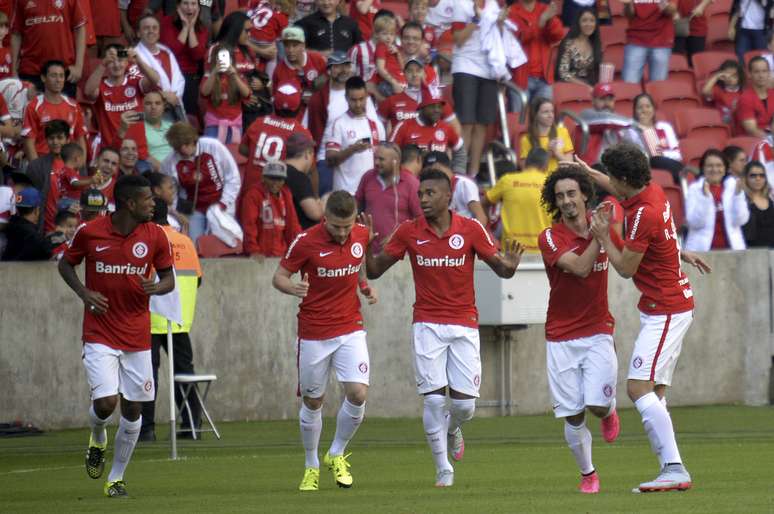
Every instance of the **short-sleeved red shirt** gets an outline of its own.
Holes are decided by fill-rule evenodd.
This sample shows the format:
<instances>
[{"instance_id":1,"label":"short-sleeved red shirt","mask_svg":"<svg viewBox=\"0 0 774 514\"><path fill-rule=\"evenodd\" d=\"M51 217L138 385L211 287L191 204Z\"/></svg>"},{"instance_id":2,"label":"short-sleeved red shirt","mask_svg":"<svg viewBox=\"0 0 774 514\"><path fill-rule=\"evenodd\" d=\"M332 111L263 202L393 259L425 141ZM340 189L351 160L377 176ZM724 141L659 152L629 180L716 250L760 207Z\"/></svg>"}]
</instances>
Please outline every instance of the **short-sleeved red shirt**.
<instances>
[{"instance_id":1,"label":"short-sleeved red shirt","mask_svg":"<svg viewBox=\"0 0 774 514\"><path fill-rule=\"evenodd\" d=\"M42 93L29 103L25 109L21 135L35 140L35 149L40 156L50 153L45 136L45 125L49 122L56 119L65 121L70 127L70 137L75 140L86 135L87 131L83 114L78 104L67 96L62 95L62 101L57 104L49 102Z\"/></svg>"},{"instance_id":2,"label":"short-sleeved red shirt","mask_svg":"<svg viewBox=\"0 0 774 514\"><path fill-rule=\"evenodd\" d=\"M144 92L141 87L142 77L134 74L126 76L121 84L111 85L106 78L102 80L94 110L102 138L102 145L120 149L121 140L118 136L121 120L121 113L128 111L142 112ZM137 144L139 159L147 159L148 153L144 123L134 123L129 126L125 138L134 140Z\"/></svg>"},{"instance_id":3,"label":"short-sleeved red shirt","mask_svg":"<svg viewBox=\"0 0 774 514\"><path fill-rule=\"evenodd\" d=\"M397 50L393 53L391 53L388 46L384 43L377 43L375 50L375 60L383 59L385 62L385 70L391 75L393 79L403 84L407 83L406 82L399 56L399 50ZM376 83L384 81L378 74L374 74L372 80Z\"/></svg>"},{"instance_id":4,"label":"short-sleeved red shirt","mask_svg":"<svg viewBox=\"0 0 774 514\"><path fill-rule=\"evenodd\" d=\"M744 120L755 119L759 129L764 131L768 130L771 121L774 114L774 89L768 89L765 104L758 96L754 89L748 87L741 94L737 103L736 117L740 128Z\"/></svg>"},{"instance_id":5,"label":"short-sleeved red shirt","mask_svg":"<svg viewBox=\"0 0 774 514\"><path fill-rule=\"evenodd\" d=\"M106 313L99 315L92 314L88 309L84 309L83 342L100 343L119 350L138 351L151 349L149 297L142 289L140 278L152 276L154 270L166 270L174 265L168 238L160 226L150 222L140 224L126 237L113 229L112 216L105 216L80 226L63 258L74 267L85 260L85 288L101 293L107 299L109 306Z\"/></svg>"},{"instance_id":6,"label":"short-sleeved red shirt","mask_svg":"<svg viewBox=\"0 0 774 514\"><path fill-rule=\"evenodd\" d=\"M413 321L457 325L478 328L478 313L475 303L474 280L474 256L485 260L496 254L497 250L485 229L478 221L451 213L451 224L449 230L440 237L430 228L424 216L401 224L384 247L384 253L400 261L407 252L410 257L414 278L416 297Z\"/></svg>"},{"instance_id":7,"label":"short-sleeved red shirt","mask_svg":"<svg viewBox=\"0 0 774 514\"><path fill-rule=\"evenodd\" d=\"M12 77L12 62L11 49L7 47L2 47L0 50L0 80Z\"/></svg>"},{"instance_id":8,"label":"short-sleeved red shirt","mask_svg":"<svg viewBox=\"0 0 774 514\"><path fill-rule=\"evenodd\" d=\"M442 120L431 126L425 124L417 117L400 123L393 129L393 133L390 140L402 147L408 144L413 144L418 146L424 151L436 151L445 152L448 150L458 151L463 145L463 141L454 129L446 122Z\"/></svg>"},{"instance_id":9,"label":"short-sleeved red shirt","mask_svg":"<svg viewBox=\"0 0 774 514\"><path fill-rule=\"evenodd\" d=\"M276 84L294 83L302 89L311 89L313 81L318 77L327 73L327 61L325 57L318 52L311 50L306 50L303 60L303 65L298 69L294 67L285 59L278 60L278 61L272 76L272 84Z\"/></svg>"},{"instance_id":10,"label":"short-sleeved red shirt","mask_svg":"<svg viewBox=\"0 0 774 514\"><path fill-rule=\"evenodd\" d=\"M380 103L378 107L378 113L383 118L390 121L392 127L396 127L400 122L418 117L419 102L404 91L399 94L392 95ZM443 119L448 122L454 119L455 115L451 107L448 103L443 103Z\"/></svg>"},{"instance_id":11,"label":"short-sleeved red shirt","mask_svg":"<svg viewBox=\"0 0 774 514\"><path fill-rule=\"evenodd\" d=\"M256 119L246 131L242 139L242 143L248 146L248 160L243 183L243 190L250 188L259 182L261 177L263 168L269 160L285 160L287 148L285 143L290 136L295 133L301 133L313 140L310 132L296 118L283 118L272 114Z\"/></svg>"},{"instance_id":12,"label":"short-sleeved red shirt","mask_svg":"<svg viewBox=\"0 0 774 514\"><path fill-rule=\"evenodd\" d=\"M288 16L280 11L273 8L270 2L266 0L252 0L248 3L246 13L251 21L250 38L257 43L269 43L273 44L280 36L283 29L287 27L289 22Z\"/></svg>"},{"instance_id":13,"label":"short-sleeved red shirt","mask_svg":"<svg viewBox=\"0 0 774 514\"><path fill-rule=\"evenodd\" d=\"M644 254L638 269L633 277L633 281L642 294L638 307L644 313L654 315L680 313L694 309L693 293L688 279L681 269L679 243L670 205L661 187L651 182L645 189L638 194L621 202L625 213L624 223L625 235L624 246L631 251Z\"/></svg>"},{"instance_id":14,"label":"short-sleeved red shirt","mask_svg":"<svg viewBox=\"0 0 774 514\"><path fill-rule=\"evenodd\" d=\"M557 264L560 258L569 252L582 255L591 243L593 238L579 236L563 223L558 222L542 232L538 238L538 243L543 259L550 286L550 292L546 324L546 340L554 342L563 341L587 337L598 334L612 334L614 330L614 318L609 312L607 295L608 273L608 259L603 249L598 255L591 272L587 277L582 278L562 270Z\"/></svg>"},{"instance_id":15,"label":"short-sleeved red shirt","mask_svg":"<svg viewBox=\"0 0 774 514\"><path fill-rule=\"evenodd\" d=\"M300 339L319 340L329 339L364 329L358 294L358 279L368 241L368 229L356 223L346 242L342 245L333 240L322 222L296 236L279 265L292 273L300 272L301 276L308 274L309 280L309 289L307 295L300 304L298 316L298 335Z\"/></svg>"},{"instance_id":16,"label":"short-sleeved red shirt","mask_svg":"<svg viewBox=\"0 0 774 514\"><path fill-rule=\"evenodd\" d=\"M39 76L42 64L51 59L61 60L68 66L75 63L75 44L73 31L77 28L85 25L87 20L77 0L16 0L16 6L10 21L11 32L20 34L22 38L19 62L19 74Z\"/></svg>"},{"instance_id":17,"label":"short-sleeved red shirt","mask_svg":"<svg viewBox=\"0 0 774 514\"><path fill-rule=\"evenodd\" d=\"M673 48L675 34L673 18L664 14L658 0L633 0L634 17L629 19L629 24L626 31L627 43L652 48Z\"/></svg>"}]
</instances>

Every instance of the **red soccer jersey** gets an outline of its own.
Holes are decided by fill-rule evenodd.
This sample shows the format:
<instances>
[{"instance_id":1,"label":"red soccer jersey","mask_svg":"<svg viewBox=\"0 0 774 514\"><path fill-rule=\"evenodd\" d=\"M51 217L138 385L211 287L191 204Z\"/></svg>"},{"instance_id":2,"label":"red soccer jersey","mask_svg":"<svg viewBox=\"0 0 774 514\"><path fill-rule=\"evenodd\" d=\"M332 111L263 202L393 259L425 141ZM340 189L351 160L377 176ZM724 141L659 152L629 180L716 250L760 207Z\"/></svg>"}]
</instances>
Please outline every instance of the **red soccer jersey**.
<instances>
[{"instance_id":1,"label":"red soccer jersey","mask_svg":"<svg viewBox=\"0 0 774 514\"><path fill-rule=\"evenodd\" d=\"M546 340L556 342L587 337L597 334L612 334L614 330L614 319L609 311L607 294L608 274L608 259L603 250L598 255L591 272L585 279L562 270L557 264L560 258L570 251L581 256L591 243L593 239L579 236L564 224L560 222L543 231L538 238L538 245L541 251L550 286L550 293L546 324Z\"/></svg>"},{"instance_id":2,"label":"red soccer jersey","mask_svg":"<svg viewBox=\"0 0 774 514\"><path fill-rule=\"evenodd\" d=\"M11 68L12 64L12 60L10 48L6 47L2 47L0 50L0 80L8 78L12 76L12 72Z\"/></svg>"},{"instance_id":3,"label":"red soccer jersey","mask_svg":"<svg viewBox=\"0 0 774 514\"><path fill-rule=\"evenodd\" d=\"M77 169L71 168L67 166L63 166L60 174L61 190L61 196L79 201L82 188L77 188L74 186L74 182L82 180L80 173Z\"/></svg>"},{"instance_id":4,"label":"red soccer jersey","mask_svg":"<svg viewBox=\"0 0 774 514\"><path fill-rule=\"evenodd\" d=\"M137 75L126 75L123 81L119 84L113 85L109 83L107 78L101 81L98 94L94 109L95 114L102 138L102 145L116 148L120 148L122 140L117 136L121 121L120 117L123 112L130 111L143 112L143 92L141 87L142 77ZM143 123L135 123L130 125L124 139L131 139L135 141L138 147L139 158L143 160L148 158L147 140L145 134L145 128Z\"/></svg>"},{"instance_id":5,"label":"red soccer jersey","mask_svg":"<svg viewBox=\"0 0 774 514\"><path fill-rule=\"evenodd\" d=\"M232 51L233 66L245 81L249 81L249 75L257 69L262 69L262 67L257 65L255 56L251 52L245 53L239 46ZM205 65L205 72L212 70L212 60L218 57L213 53L217 45L213 44L208 50L207 59Z\"/></svg>"},{"instance_id":6,"label":"red soccer jersey","mask_svg":"<svg viewBox=\"0 0 774 514\"><path fill-rule=\"evenodd\" d=\"M737 104L736 117L738 126L742 128L742 122L751 119L755 120L759 129L763 131L767 131L772 118L774 115L774 88L767 89L767 97L764 103L752 87L747 87L741 94Z\"/></svg>"},{"instance_id":7,"label":"red soccer jersey","mask_svg":"<svg viewBox=\"0 0 774 514\"><path fill-rule=\"evenodd\" d=\"M388 46L384 43L379 42L376 46L375 53L375 58L377 62L382 58L385 62L385 69L393 79L405 85L406 81L403 71L403 67L399 55L399 50L396 49L394 53L390 51ZM376 72L372 79L376 84L384 81Z\"/></svg>"},{"instance_id":8,"label":"red soccer jersey","mask_svg":"<svg viewBox=\"0 0 774 514\"><path fill-rule=\"evenodd\" d=\"M89 0L94 22L95 34L99 36L118 37L122 35L120 20L119 1Z\"/></svg>"},{"instance_id":9,"label":"red soccer jersey","mask_svg":"<svg viewBox=\"0 0 774 514\"><path fill-rule=\"evenodd\" d=\"M399 123L407 120L417 118L419 102L404 91L399 94L393 95L385 99L378 107L378 111L381 117L390 122L392 127L396 127ZM444 120L448 122L454 119L455 116L453 111L448 103L443 103L443 114Z\"/></svg>"},{"instance_id":10,"label":"red soccer jersey","mask_svg":"<svg viewBox=\"0 0 774 514\"><path fill-rule=\"evenodd\" d=\"M217 171L218 165L211 153L203 152L196 159L198 162L198 167L201 177L198 188L198 195L195 207L196 211L205 212L210 205L217 203L221 200L223 186L223 182ZM181 188L185 190L189 199L193 201L196 191L196 174L194 170L196 166L196 162L192 160L180 159L176 164L175 168L177 173L177 178Z\"/></svg>"},{"instance_id":11,"label":"red soccer jersey","mask_svg":"<svg viewBox=\"0 0 774 514\"><path fill-rule=\"evenodd\" d=\"M75 267L85 260L85 288L101 293L107 299L109 306L105 314L93 315L88 309L84 309L83 342L104 344L117 350L138 351L150 349L150 322L149 297L142 289L140 277L149 278L154 270L165 270L174 266L169 242L163 228L151 222L139 224L133 232L125 236L114 230L111 216L104 216L80 226L63 258Z\"/></svg>"},{"instance_id":12,"label":"red soccer jersey","mask_svg":"<svg viewBox=\"0 0 774 514\"><path fill-rule=\"evenodd\" d=\"M61 186L62 182L61 177L64 164L61 159L55 158L52 163L52 168L49 174L49 189L47 193L44 217L44 232L49 233L55 229L55 218L58 211L58 202L61 197L62 191Z\"/></svg>"},{"instance_id":13,"label":"red soccer jersey","mask_svg":"<svg viewBox=\"0 0 774 514\"><path fill-rule=\"evenodd\" d=\"M418 117L400 123L394 127L391 141L402 147L408 144L414 144L420 147L424 151L436 151L445 152L449 149L456 151L460 149L463 145L463 141L449 124L442 120L438 121L435 125L431 126L424 125Z\"/></svg>"},{"instance_id":14,"label":"red soccer jersey","mask_svg":"<svg viewBox=\"0 0 774 514\"><path fill-rule=\"evenodd\" d=\"M250 38L257 43L272 44L280 37L282 30L288 26L289 20L286 14L273 8L270 2L266 0L250 0L247 6L247 16L251 18Z\"/></svg>"},{"instance_id":15,"label":"red soccer jersey","mask_svg":"<svg viewBox=\"0 0 774 514\"><path fill-rule=\"evenodd\" d=\"M384 248L384 252L396 259L402 259L407 252L410 257L414 276L416 300L414 306L413 321L457 325L478 328L478 313L476 309L473 276L475 255L485 260L496 254L497 250L485 229L478 221L451 213L451 224L449 230L440 237L430 228L424 216L401 223Z\"/></svg>"},{"instance_id":16,"label":"red soccer jersey","mask_svg":"<svg viewBox=\"0 0 774 514\"><path fill-rule=\"evenodd\" d=\"M260 182L263 168L267 161L286 160L286 150L285 141L294 133L301 133L313 140L311 133L297 120L293 118L282 118L273 114L259 118L251 124L243 136L242 143L248 146L248 160L243 183L243 190L247 190Z\"/></svg>"},{"instance_id":17,"label":"red soccer jersey","mask_svg":"<svg viewBox=\"0 0 774 514\"><path fill-rule=\"evenodd\" d=\"M290 83L294 84L301 90L311 90L313 87L313 81L319 76L327 74L327 61L325 57L318 52L310 50L306 50L303 60L303 65L298 69L293 66L285 59L278 61L272 76L272 83L276 85L281 84Z\"/></svg>"},{"instance_id":18,"label":"red soccer jersey","mask_svg":"<svg viewBox=\"0 0 774 514\"><path fill-rule=\"evenodd\" d=\"M19 74L39 76L42 63L52 59L60 59L68 66L75 63L75 46L73 30L86 24L86 18L81 9L78 0L17 0L16 7L10 22L11 32L21 34L22 40L19 61Z\"/></svg>"},{"instance_id":19,"label":"red soccer jersey","mask_svg":"<svg viewBox=\"0 0 774 514\"><path fill-rule=\"evenodd\" d=\"M629 24L626 32L627 44L631 44L653 48L661 48L665 47L672 48L675 34L673 18L662 12L659 0L633 0L633 5L635 16L629 19Z\"/></svg>"},{"instance_id":20,"label":"red soccer jersey","mask_svg":"<svg viewBox=\"0 0 774 514\"><path fill-rule=\"evenodd\" d=\"M375 15L382 7L381 0L374 0L368 11L364 14L359 11L357 7L357 0L351 0L350 5L349 15L357 24L362 36L363 40L370 40L373 32L373 24Z\"/></svg>"},{"instance_id":21,"label":"red soccer jersey","mask_svg":"<svg viewBox=\"0 0 774 514\"><path fill-rule=\"evenodd\" d=\"M681 269L680 262L680 248L670 206L661 187L651 182L642 192L620 203L624 208L625 248L644 255L637 271L633 277L633 281L642 294L638 307L644 313L653 315L678 313L692 310L694 306L693 293L688 279Z\"/></svg>"},{"instance_id":22,"label":"red soccer jersey","mask_svg":"<svg viewBox=\"0 0 774 514\"><path fill-rule=\"evenodd\" d=\"M70 127L70 137L74 140L85 136L87 132L82 111L76 102L65 95L61 95L62 101L57 104L49 102L42 93L28 104L24 112L24 117L21 135L35 140L35 148L39 155L49 154L49 149L45 137L45 125L52 120L59 119L67 122Z\"/></svg>"},{"instance_id":23,"label":"red soccer jersey","mask_svg":"<svg viewBox=\"0 0 774 514\"><path fill-rule=\"evenodd\" d=\"M240 221L244 232L244 250L247 255L258 254L271 257L280 257L284 255L288 248L301 229L293 202L292 194L287 185L283 186L278 195L271 194L261 182L245 194L242 200Z\"/></svg>"},{"instance_id":24,"label":"red soccer jersey","mask_svg":"<svg viewBox=\"0 0 774 514\"><path fill-rule=\"evenodd\" d=\"M362 225L356 224L346 242L342 245L333 240L325 227L323 222L296 236L280 265L291 273L300 272L301 276L309 275L309 289L307 295L300 304L298 319L298 335L300 339L322 340L336 337L363 329L363 320L360 311L360 301L357 294L359 273L362 266L366 246L368 242L368 230Z\"/></svg>"},{"instance_id":25,"label":"red soccer jersey","mask_svg":"<svg viewBox=\"0 0 774 514\"><path fill-rule=\"evenodd\" d=\"M217 79L220 83L220 103L215 106L215 88L206 96L200 93L200 99L205 106L205 113L211 113L219 119L232 120L242 115L242 105L241 96L237 94L238 101L232 104L229 100L230 81L228 75L224 73L217 73ZM200 90L202 85L209 79L210 73L206 73L201 81Z\"/></svg>"}]
</instances>

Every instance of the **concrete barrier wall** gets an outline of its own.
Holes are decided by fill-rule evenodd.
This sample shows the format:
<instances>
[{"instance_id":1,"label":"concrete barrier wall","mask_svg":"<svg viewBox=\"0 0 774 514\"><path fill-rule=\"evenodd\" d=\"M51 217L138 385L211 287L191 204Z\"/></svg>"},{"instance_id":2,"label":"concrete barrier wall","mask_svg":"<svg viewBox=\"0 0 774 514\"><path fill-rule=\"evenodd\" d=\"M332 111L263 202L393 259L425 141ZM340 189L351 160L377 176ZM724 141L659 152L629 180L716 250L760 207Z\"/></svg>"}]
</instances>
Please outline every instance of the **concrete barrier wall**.
<instances>
[{"instance_id":1,"label":"concrete barrier wall","mask_svg":"<svg viewBox=\"0 0 774 514\"><path fill-rule=\"evenodd\" d=\"M207 404L217 420L289 419L297 415L295 341L297 300L274 291L269 284L277 260L260 263L240 259L206 260L193 334L196 370L219 375ZM81 352L80 333L82 304L60 279L52 263L0 264L3 294L0 298L0 421L23 419L45 428L85 426L88 403L88 389L80 360ZM732 403L767 404L772 343L770 335L771 296L769 282L770 252L760 251L722 252L708 256L715 270L708 278L691 273L697 303L696 318L687 337L669 398L672 405ZM368 410L371 416L419 416L421 403L415 394L410 344L411 306L415 298L409 265L401 262L375 283L381 300L377 306L364 306L371 358L371 386ZM482 355L484 370L479 413L483 415L542 413L551 409L545 373L545 347L542 325L510 330L482 327ZM623 387L633 342L640 324L636 307L638 294L630 281L620 280L611 270L610 300L617 321L616 342L619 354L619 405L630 406ZM157 423L168 419L166 373L162 371ZM331 380L329 415L337 405L340 391Z\"/></svg>"}]
</instances>

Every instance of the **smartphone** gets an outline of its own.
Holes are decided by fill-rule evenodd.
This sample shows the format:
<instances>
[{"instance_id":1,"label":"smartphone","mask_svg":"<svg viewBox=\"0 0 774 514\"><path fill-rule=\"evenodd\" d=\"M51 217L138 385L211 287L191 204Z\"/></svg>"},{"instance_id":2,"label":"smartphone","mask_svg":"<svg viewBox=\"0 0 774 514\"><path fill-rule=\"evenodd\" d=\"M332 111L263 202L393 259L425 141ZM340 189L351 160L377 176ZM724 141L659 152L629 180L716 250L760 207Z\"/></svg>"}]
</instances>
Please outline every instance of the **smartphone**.
<instances>
[{"instance_id":1,"label":"smartphone","mask_svg":"<svg viewBox=\"0 0 774 514\"><path fill-rule=\"evenodd\" d=\"M369 144L371 144L371 138L369 137L365 137L360 140L360 143Z\"/></svg>"},{"instance_id":2,"label":"smartphone","mask_svg":"<svg viewBox=\"0 0 774 514\"><path fill-rule=\"evenodd\" d=\"M230 52L226 49L222 49L218 51L217 57L219 66L223 72L231 66L231 57Z\"/></svg>"},{"instance_id":3,"label":"smartphone","mask_svg":"<svg viewBox=\"0 0 774 514\"><path fill-rule=\"evenodd\" d=\"M144 121L145 116L144 112L139 112L135 114L137 120L140 121Z\"/></svg>"},{"instance_id":4,"label":"smartphone","mask_svg":"<svg viewBox=\"0 0 774 514\"><path fill-rule=\"evenodd\" d=\"M120 58L126 58L128 57L128 53L127 49L118 49L117 52L117 57Z\"/></svg>"}]
</instances>

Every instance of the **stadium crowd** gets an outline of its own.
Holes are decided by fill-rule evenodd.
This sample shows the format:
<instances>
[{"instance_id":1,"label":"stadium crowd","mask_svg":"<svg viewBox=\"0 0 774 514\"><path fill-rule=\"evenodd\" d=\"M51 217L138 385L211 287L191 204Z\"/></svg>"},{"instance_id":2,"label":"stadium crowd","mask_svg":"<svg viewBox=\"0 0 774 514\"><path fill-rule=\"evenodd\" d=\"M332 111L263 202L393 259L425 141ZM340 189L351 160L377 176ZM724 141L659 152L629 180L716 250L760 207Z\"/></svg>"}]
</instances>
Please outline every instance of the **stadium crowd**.
<instances>
[{"instance_id":1,"label":"stadium crowd","mask_svg":"<svg viewBox=\"0 0 774 514\"><path fill-rule=\"evenodd\" d=\"M774 111L774 38L766 39L772 18L758 0L681 0L677 2L490 0L303 0L173 1L0 1L0 102L3 178L0 188L0 250L3 260L57 259L91 199L104 195L104 213L114 210L113 188L119 175L144 174L167 204L169 224L192 238L201 256L281 256L297 233L320 222L328 193L344 189L357 197L358 209L373 216L381 243L401 221L419 216L417 175L424 168L442 169L453 182L452 210L480 221L495 235L520 240L529 251L537 251L537 236L550 222L538 199L545 177L576 155L598 168L602 150L622 140L635 142L649 158L656 180L666 191L691 250L774 246L774 210L769 189L774 176L774 145L770 137ZM482 163L490 141L504 137L498 114L500 88L506 93L507 135L516 148L511 158L497 153L493 182ZM525 125L518 120L520 110L528 113Z\"/></svg>"}]
</instances>

